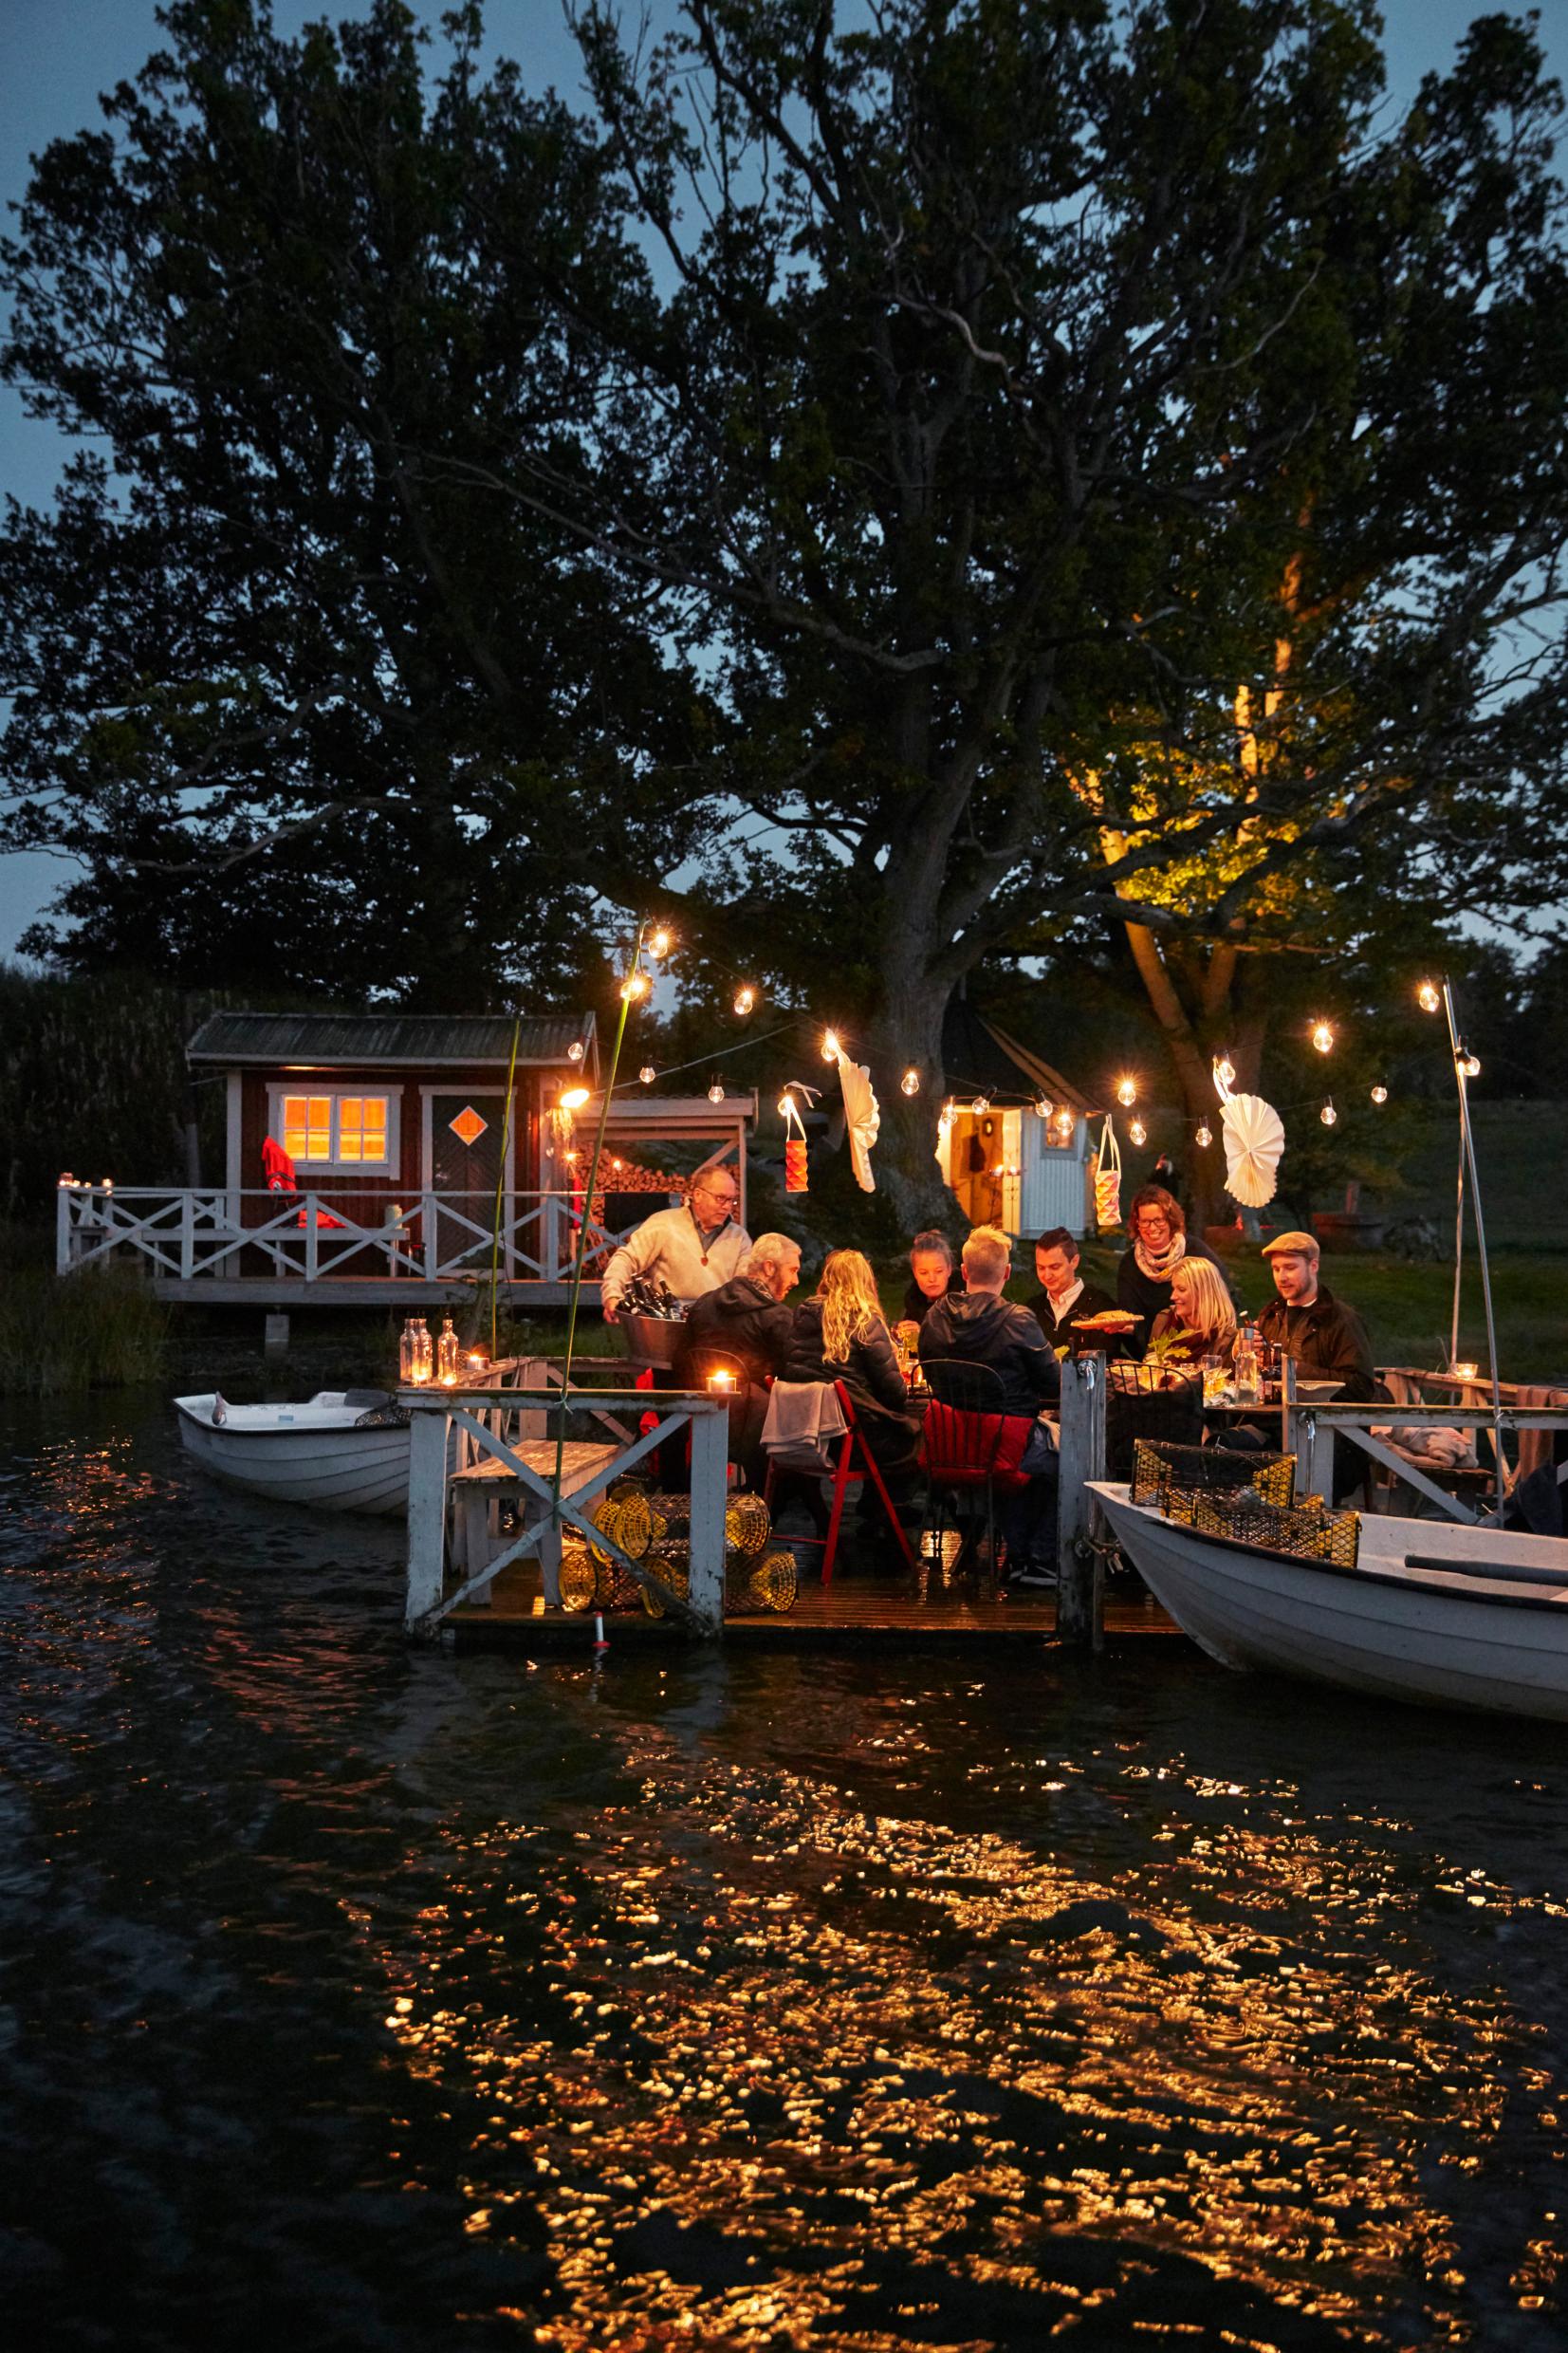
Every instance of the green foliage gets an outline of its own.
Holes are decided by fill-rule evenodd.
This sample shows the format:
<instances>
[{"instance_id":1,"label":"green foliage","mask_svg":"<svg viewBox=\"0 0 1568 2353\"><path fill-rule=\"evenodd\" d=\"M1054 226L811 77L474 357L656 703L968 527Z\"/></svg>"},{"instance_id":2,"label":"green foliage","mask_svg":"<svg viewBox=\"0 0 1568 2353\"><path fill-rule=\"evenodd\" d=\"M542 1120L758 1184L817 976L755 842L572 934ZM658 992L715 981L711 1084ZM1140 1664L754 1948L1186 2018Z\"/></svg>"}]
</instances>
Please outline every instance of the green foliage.
<instances>
[{"instance_id":1,"label":"green foliage","mask_svg":"<svg viewBox=\"0 0 1568 2353\"><path fill-rule=\"evenodd\" d=\"M168 1317L138 1276L110 1268L63 1279L35 1268L9 1270L0 1292L0 1392L48 1393L134 1384L157 1380L162 1373Z\"/></svg>"}]
</instances>

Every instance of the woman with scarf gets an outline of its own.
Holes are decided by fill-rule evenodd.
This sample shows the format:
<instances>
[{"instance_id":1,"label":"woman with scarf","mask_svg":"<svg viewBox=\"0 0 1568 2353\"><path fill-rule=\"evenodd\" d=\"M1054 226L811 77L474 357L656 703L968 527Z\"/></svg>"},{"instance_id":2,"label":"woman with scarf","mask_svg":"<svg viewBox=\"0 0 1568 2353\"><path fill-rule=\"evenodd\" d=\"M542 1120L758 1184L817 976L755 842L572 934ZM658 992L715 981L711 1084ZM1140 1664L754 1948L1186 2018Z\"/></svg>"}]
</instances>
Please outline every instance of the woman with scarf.
<instances>
[{"instance_id":1,"label":"woman with scarf","mask_svg":"<svg viewBox=\"0 0 1568 2353\"><path fill-rule=\"evenodd\" d=\"M1224 1270L1205 1243L1187 1239L1184 1213L1172 1195L1162 1187L1150 1184L1134 1195L1127 1212L1127 1227L1133 1242L1118 1265L1116 1288L1117 1304L1143 1319L1139 1332L1131 1336L1132 1351L1141 1359L1156 1318L1171 1306L1171 1275L1186 1257L1205 1260L1217 1269L1224 1283Z\"/></svg>"}]
</instances>

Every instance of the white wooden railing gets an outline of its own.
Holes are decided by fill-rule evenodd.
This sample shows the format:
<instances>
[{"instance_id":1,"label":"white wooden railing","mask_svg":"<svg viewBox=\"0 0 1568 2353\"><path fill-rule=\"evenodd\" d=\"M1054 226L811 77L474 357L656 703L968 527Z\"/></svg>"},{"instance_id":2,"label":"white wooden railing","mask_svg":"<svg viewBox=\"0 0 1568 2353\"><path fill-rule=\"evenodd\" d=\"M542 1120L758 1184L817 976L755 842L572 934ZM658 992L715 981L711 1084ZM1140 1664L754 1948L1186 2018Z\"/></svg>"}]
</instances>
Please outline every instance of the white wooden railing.
<instances>
[{"instance_id":1,"label":"white wooden railing","mask_svg":"<svg viewBox=\"0 0 1568 2353\"><path fill-rule=\"evenodd\" d=\"M336 1278L415 1277L434 1283L488 1276L495 1246L493 1195L427 1193L403 1196L401 1220L388 1223L391 1203L375 1223L360 1222L366 1196L349 1187L304 1191L290 1197L261 1191L71 1185L57 1190L57 1271L65 1275L112 1260L141 1260L157 1275L187 1281L228 1277L330 1281ZM567 1192L544 1191L505 1196L498 1268L505 1280L561 1283L569 1279L578 1241L581 1202ZM624 1233L590 1220L588 1273L595 1276Z\"/></svg>"}]
</instances>

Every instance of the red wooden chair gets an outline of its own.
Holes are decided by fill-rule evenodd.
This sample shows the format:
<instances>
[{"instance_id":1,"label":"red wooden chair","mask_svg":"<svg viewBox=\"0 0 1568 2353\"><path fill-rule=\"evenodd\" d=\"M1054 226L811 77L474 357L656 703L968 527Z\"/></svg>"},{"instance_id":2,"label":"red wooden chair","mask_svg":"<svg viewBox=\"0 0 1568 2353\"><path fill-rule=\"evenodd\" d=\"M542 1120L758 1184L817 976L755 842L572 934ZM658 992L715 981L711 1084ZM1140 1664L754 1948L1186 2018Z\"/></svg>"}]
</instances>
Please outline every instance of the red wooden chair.
<instances>
[{"instance_id":1,"label":"red wooden chair","mask_svg":"<svg viewBox=\"0 0 1568 2353\"><path fill-rule=\"evenodd\" d=\"M929 1498L921 1548L928 1551L927 1537L934 1532L938 1558L946 1524L945 1503L949 1494L984 1491L988 1564L996 1571L995 1496L998 1486L1006 1493L1022 1492L1031 1482L1019 1467L1034 1425L1029 1418L1002 1412L1003 1381L992 1368L952 1359L934 1359L921 1368L932 1393L924 1422L923 1455L929 1482Z\"/></svg>"},{"instance_id":2,"label":"red wooden chair","mask_svg":"<svg viewBox=\"0 0 1568 2353\"><path fill-rule=\"evenodd\" d=\"M826 1537L781 1539L790 1545L821 1546L823 1553L822 1584L829 1584L837 1551L848 1485L852 1477L869 1478L891 1531L907 1566L913 1570L917 1564L874 1455L855 1414L852 1398L841 1380L831 1384L843 1418L844 1428L821 1448L806 1452L784 1450L776 1454L770 1452L764 1494L771 1508L777 1470L799 1470L834 1480L829 1521Z\"/></svg>"}]
</instances>

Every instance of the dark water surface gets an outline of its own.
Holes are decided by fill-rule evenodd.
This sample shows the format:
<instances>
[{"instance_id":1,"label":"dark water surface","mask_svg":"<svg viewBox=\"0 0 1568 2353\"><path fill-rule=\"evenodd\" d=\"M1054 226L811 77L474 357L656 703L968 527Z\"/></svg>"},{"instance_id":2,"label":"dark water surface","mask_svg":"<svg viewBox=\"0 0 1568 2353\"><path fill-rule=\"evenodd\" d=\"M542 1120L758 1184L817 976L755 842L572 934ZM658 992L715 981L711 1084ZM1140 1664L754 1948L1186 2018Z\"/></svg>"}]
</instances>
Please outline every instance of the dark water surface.
<instances>
[{"instance_id":1,"label":"dark water surface","mask_svg":"<svg viewBox=\"0 0 1568 2353\"><path fill-rule=\"evenodd\" d=\"M1568 1783L1559 1733L1365 1706L1226 1676L1176 1642L1151 1640L1090 1668L1024 1649L1008 1662L685 1654L560 1667L404 1648L397 1530L246 1505L187 1473L161 1402L13 1411L0 1443L0 2151L6 2170L0 2326L17 2348L273 2344L285 2352L486 2346L928 2348L1562 2346L1568 2100Z\"/></svg>"}]
</instances>

